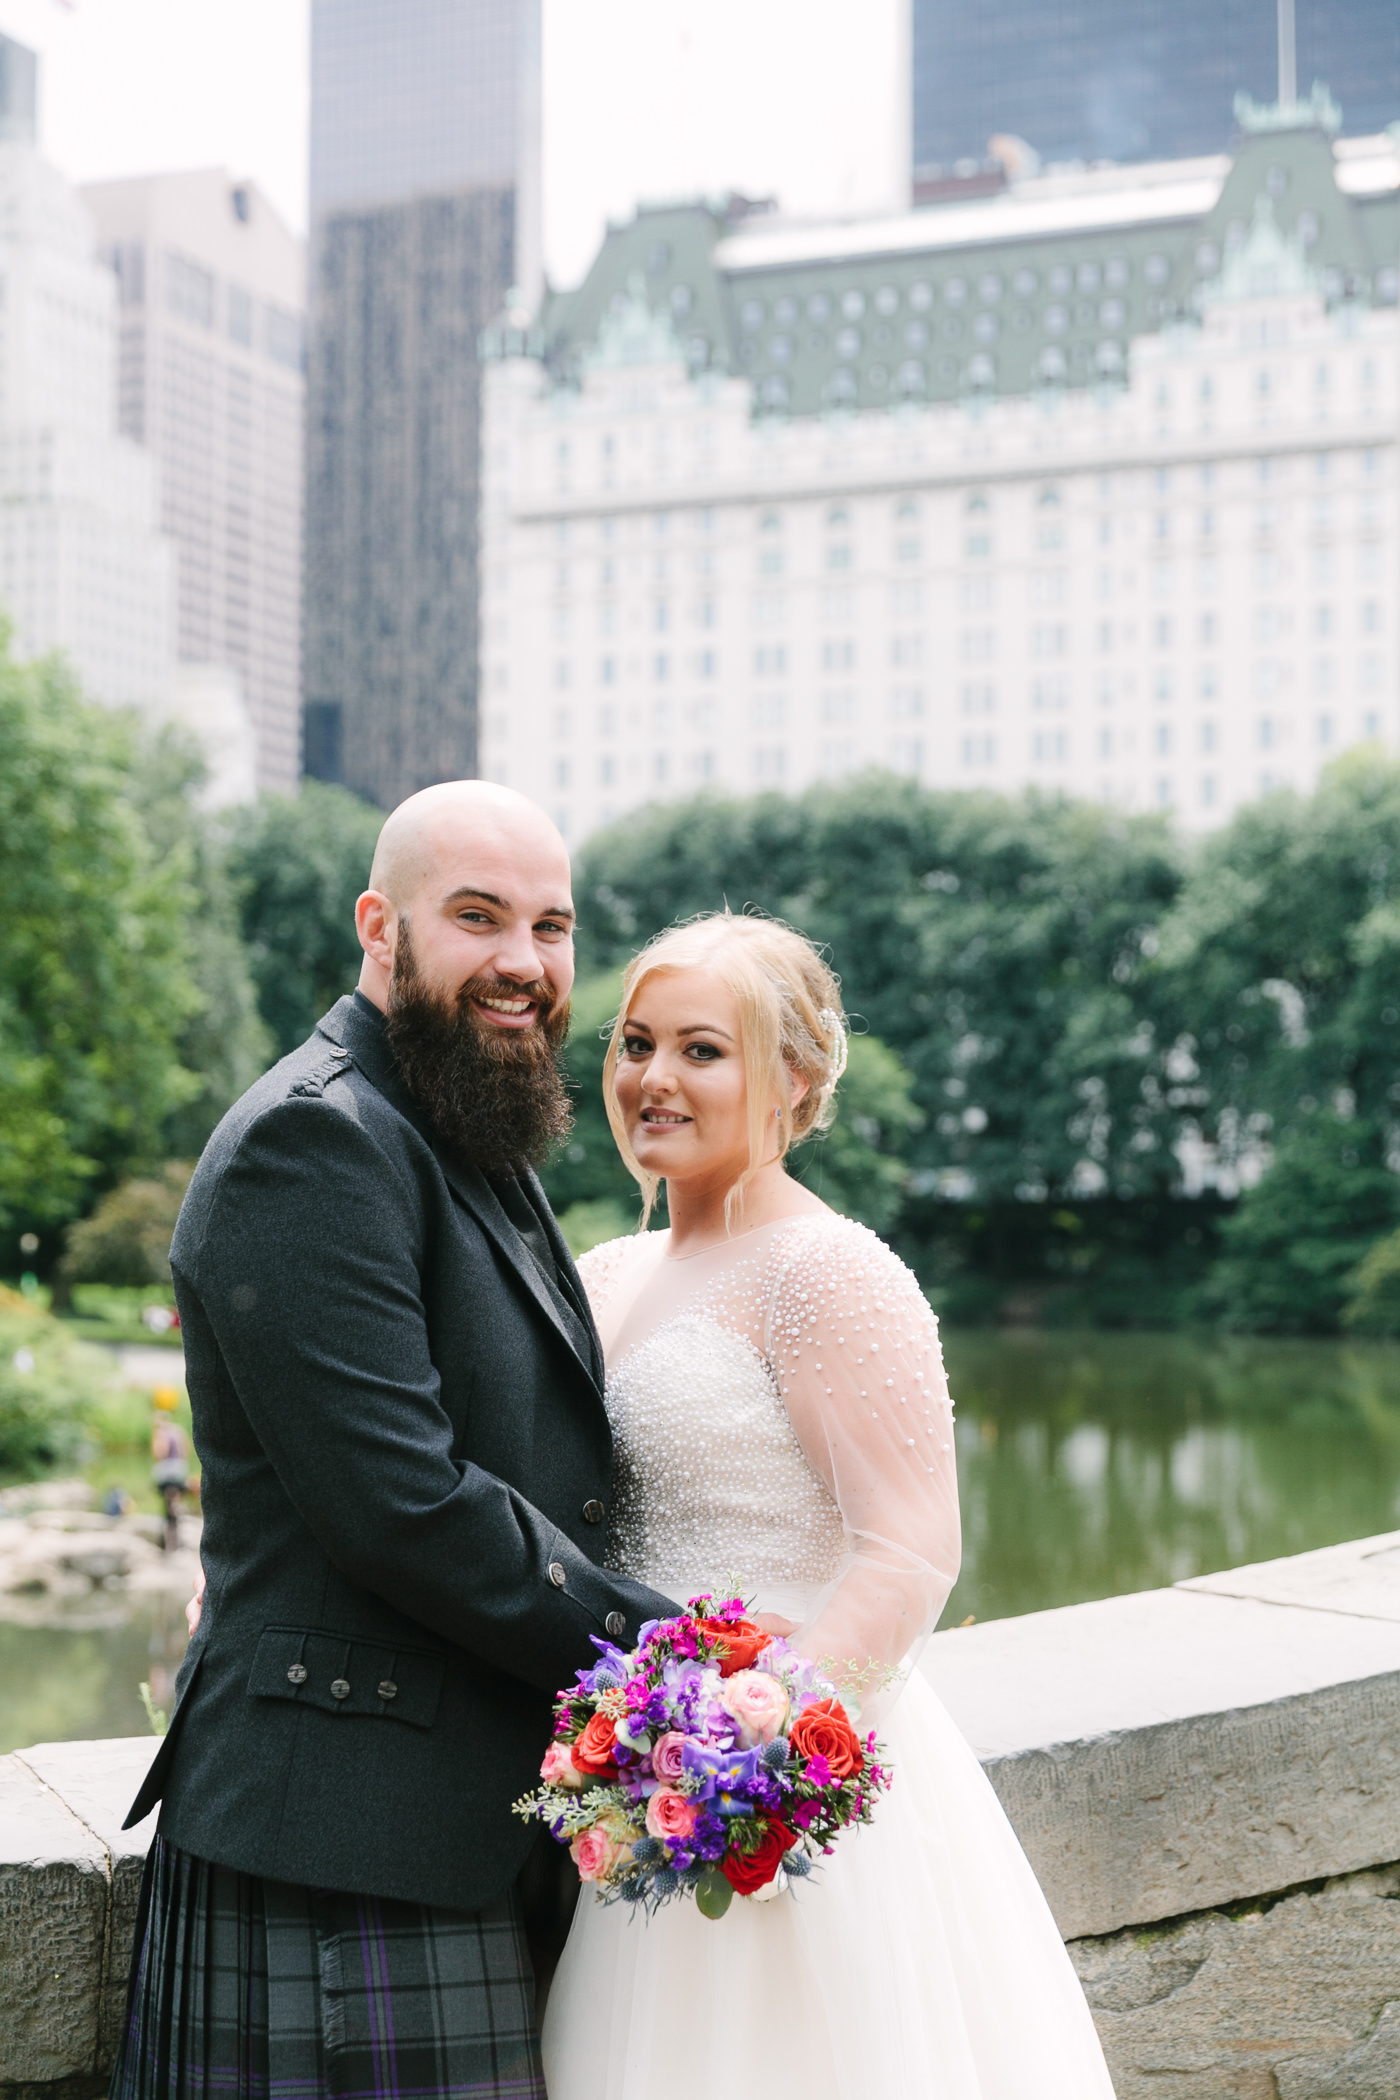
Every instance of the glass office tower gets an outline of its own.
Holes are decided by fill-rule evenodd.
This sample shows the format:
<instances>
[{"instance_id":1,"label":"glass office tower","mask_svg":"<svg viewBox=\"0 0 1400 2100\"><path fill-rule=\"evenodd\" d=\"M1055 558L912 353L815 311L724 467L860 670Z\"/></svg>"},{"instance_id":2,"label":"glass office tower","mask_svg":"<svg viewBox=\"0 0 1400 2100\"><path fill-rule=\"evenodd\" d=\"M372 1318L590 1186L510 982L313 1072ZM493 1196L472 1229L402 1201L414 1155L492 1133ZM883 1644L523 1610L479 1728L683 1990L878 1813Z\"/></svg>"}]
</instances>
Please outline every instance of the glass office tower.
<instances>
[{"instance_id":1,"label":"glass office tower","mask_svg":"<svg viewBox=\"0 0 1400 2100\"><path fill-rule=\"evenodd\" d=\"M1279 80L1276 0L1180 0L1169 8L1154 0L913 0L914 159L922 167L985 157L991 136L1010 133L1025 139L1045 161L1140 160L1219 152L1231 140L1233 95L1239 89L1266 103L1275 100ZM1296 0L1297 81L1305 96L1316 79L1328 84L1351 136L1377 132L1400 117L1400 7L1395 0Z\"/></svg>"},{"instance_id":2,"label":"glass office tower","mask_svg":"<svg viewBox=\"0 0 1400 2100\"><path fill-rule=\"evenodd\" d=\"M476 771L480 335L515 283L533 289L538 275L539 0L312 0L311 182L313 288L309 358L304 769L389 807L419 787Z\"/></svg>"}]
</instances>

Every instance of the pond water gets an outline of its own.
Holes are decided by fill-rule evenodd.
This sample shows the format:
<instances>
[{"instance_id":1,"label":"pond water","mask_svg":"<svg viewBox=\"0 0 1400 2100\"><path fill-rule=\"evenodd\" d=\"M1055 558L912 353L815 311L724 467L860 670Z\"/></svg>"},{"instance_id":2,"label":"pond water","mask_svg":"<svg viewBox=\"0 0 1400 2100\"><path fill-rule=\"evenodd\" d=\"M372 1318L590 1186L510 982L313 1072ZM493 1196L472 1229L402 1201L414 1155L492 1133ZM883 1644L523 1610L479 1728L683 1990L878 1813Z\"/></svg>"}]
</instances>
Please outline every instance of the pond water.
<instances>
[{"instance_id":1,"label":"pond water","mask_svg":"<svg viewBox=\"0 0 1400 2100\"><path fill-rule=\"evenodd\" d=\"M1400 1346L1163 1335L1002 1332L951 1333L945 1343L955 1400L964 1528L964 1568L941 1623L994 1618L1167 1584L1188 1576L1400 1528ZM185 1638L178 1603L162 1601L110 1622L42 1629L0 1624L0 1752L39 1740L142 1733L146 1727L138 1686L146 1679L163 1705Z\"/></svg>"}]
</instances>

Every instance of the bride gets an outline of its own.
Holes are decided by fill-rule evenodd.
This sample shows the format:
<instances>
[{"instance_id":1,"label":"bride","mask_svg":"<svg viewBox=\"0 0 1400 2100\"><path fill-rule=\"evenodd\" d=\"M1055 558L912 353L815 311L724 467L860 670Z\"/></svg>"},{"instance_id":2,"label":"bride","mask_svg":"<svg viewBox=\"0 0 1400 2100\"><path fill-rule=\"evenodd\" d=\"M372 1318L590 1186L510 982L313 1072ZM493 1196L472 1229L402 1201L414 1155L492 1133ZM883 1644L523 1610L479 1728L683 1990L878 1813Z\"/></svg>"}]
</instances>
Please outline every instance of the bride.
<instances>
[{"instance_id":1,"label":"bride","mask_svg":"<svg viewBox=\"0 0 1400 2100\"><path fill-rule=\"evenodd\" d=\"M888 1744L896 1779L871 1828L849 1832L811 1878L770 1901L738 1900L718 1923L681 1901L646 1919L584 1890L549 2000L542 2039L550 2100L702 2100L768 2076L820 2100L1112 2100L1112 2090L1081 1990L1039 1887L981 1769L916 1664L957 1573L960 1545L951 1413L934 1320L909 1270L868 1230L835 1214L785 1171L789 1148L827 1123L846 1051L837 982L810 943L779 923L721 914L660 935L630 966L605 1070L606 1109L648 1215L664 1180L669 1226L597 1247L580 1265L605 1348L615 1457L610 1563L679 1600L735 1574L767 1624L815 1658L852 1658L843 1694L862 1708Z\"/></svg>"}]
</instances>

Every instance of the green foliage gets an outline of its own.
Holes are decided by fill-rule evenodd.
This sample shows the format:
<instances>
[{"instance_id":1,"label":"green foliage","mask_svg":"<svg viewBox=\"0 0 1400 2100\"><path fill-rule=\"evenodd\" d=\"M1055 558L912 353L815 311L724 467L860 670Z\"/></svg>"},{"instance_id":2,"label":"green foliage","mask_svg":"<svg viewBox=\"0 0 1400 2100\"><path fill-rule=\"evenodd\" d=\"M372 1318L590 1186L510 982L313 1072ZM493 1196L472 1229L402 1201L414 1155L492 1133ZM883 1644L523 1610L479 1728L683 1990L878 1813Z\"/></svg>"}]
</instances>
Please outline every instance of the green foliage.
<instances>
[{"instance_id":1,"label":"green foliage","mask_svg":"<svg viewBox=\"0 0 1400 2100\"><path fill-rule=\"evenodd\" d=\"M553 1208L561 1215L578 1205L611 1204L627 1221L620 1230L632 1230L640 1211L638 1187L619 1157L603 1104L602 1075L607 1046L620 995L620 970L605 970L577 979L571 1003L572 1021L563 1063L574 1107L575 1122L571 1136L541 1176Z\"/></svg>"},{"instance_id":2,"label":"green foliage","mask_svg":"<svg viewBox=\"0 0 1400 2100\"><path fill-rule=\"evenodd\" d=\"M1279 793L1243 808L1228 827L1203 843L1193 872L1161 927L1156 973L1158 997L1190 1055L1188 1082L1200 1123L1229 1159L1267 1133L1281 1149L1287 1133L1307 1126L1321 1105L1380 1124L1395 1121L1400 1081L1400 766L1369 748L1350 753L1329 769L1311 798Z\"/></svg>"},{"instance_id":3,"label":"green foliage","mask_svg":"<svg viewBox=\"0 0 1400 2100\"><path fill-rule=\"evenodd\" d=\"M1225 1250L1210 1279L1209 1299L1228 1326L1279 1333L1320 1333L1336 1330L1348 1297L1351 1277L1376 1240L1400 1223L1400 1178L1385 1165L1383 1134L1373 1124L1322 1112L1287 1131L1267 1172L1243 1197L1236 1213L1221 1227Z\"/></svg>"},{"instance_id":4,"label":"green foliage","mask_svg":"<svg viewBox=\"0 0 1400 2100\"><path fill-rule=\"evenodd\" d=\"M64 1334L61 1324L47 1316L27 1312L16 1314L0 1308L0 1473L26 1478L58 1465L68 1465L81 1457L91 1438L90 1416L95 1398L112 1385L110 1360Z\"/></svg>"},{"instance_id":5,"label":"green foliage","mask_svg":"<svg viewBox=\"0 0 1400 2100\"><path fill-rule=\"evenodd\" d=\"M168 1161L158 1177L130 1179L107 1193L88 1217L70 1226L61 1271L68 1284L101 1283L134 1287L170 1284L169 1248L181 1202L193 1171L190 1162Z\"/></svg>"},{"instance_id":6,"label":"green foliage","mask_svg":"<svg viewBox=\"0 0 1400 2100\"><path fill-rule=\"evenodd\" d=\"M238 896L240 925L256 987L260 1013L272 1036L275 1056L283 1056L303 1042L329 1007L356 984L362 957L354 926L354 905L366 885L383 814L343 789L307 780L296 799L271 798L238 815L227 866Z\"/></svg>"},{"instance_id":7,"label":"green foliage","mask_svg":"<svg viewBox=\"0 0 1400 2100\"><path fill-rule=\"evenodd\" d=\"M227 821L212 821L199 805L208 770L196 746L179 731L164 729L144 744L130 795L148 841L165 865L186 869L190 904L187 926L187 970L195 998L177 1041L181 1062L197 1081L187 1098L165 1119L164 1151L196 1157L222 1115L272 1062L272 1038L258 1011L257 991L241 934L236 891L227 868Z\"/></svg>"},{"instance_id":8,"label":"green foliage","mask_svg":"<svg viewBox=\"0 0 1400 2100\"><path fill-rule=\"evenodd\" d=\"M790 1153L790 1171L834 1209L879 1231L887 1231L899 1214L910 1172L905 1157L912 1135L924 1121L912 1098L913 1077L898 1057L876 1036L852 1036L847 1069L837 1089L835 1122L828 1128Z\"/></svg>"},{"instance_id":9,"label":"green foliage","mask_svg":"<svg viewBox=\"0 0 1400 2100\"><path fill-rule=\"evenodd\" d=\"M576 1259L594 1247L636 1232L640 1204L625 1205L612 1198L593 1201L577 1201L559 1214L558 1223L571 1252Z\"/></svg>"},{"instance_id":10,"label":"green foliage","mask_svg":"<svg viewBox=\"0 0 1400 2100\"><path fill-rule=\"evenodd\" d=\"M1344 1324L1354 1332L1365 1335L1400 1336L1400 1228L1374 1243L1345 1285L1347 1301L1342 1317Z\"/></svg>"},{"instance_id":11,"label":"green foliage","mask_svg":"<svg viewBox=\"0 0 1400 2100\"><path fill-rule=\"evenodd\" d=\"M190 863L182 853L164 854L143 829L135 802L142 754L128 721L83 703L69 675L54 661L22 666L0 655L0 883L6 902L0 929L0 1222L39 1226L61 1224L81 1209L89 1186L159 1152L162 1124L199 1091L199 1082L181 1062L181 1038L200 1005L189 967Z\"/></svg>"},{"instance_id":12,"label":"green foliage","mask_svg":"<svg viewBox=\"0 0 1400 2100\"><path fill-rule=\"evenodd\" d=\"M643 813L588 843L577 875L582 947L591 966L615 965L657 928L700 911L752 905L782 917L830 947L848 1006L909 1068L922 1124L906 1155L923 1182L1024 1201L1055 1199L1080 1187L1085 1172L1125 1194L1167 1190L1176 1176L1171 1141L1177 1123L1165 1094L1164 1042L1149 965L1156 924L1175 899L1182 879L1182 853L1157 818L1126 819L1084 803L930 792L878 774L788 800L771 795L742 803L709 798Z\"/></svg>"}]
</instances>

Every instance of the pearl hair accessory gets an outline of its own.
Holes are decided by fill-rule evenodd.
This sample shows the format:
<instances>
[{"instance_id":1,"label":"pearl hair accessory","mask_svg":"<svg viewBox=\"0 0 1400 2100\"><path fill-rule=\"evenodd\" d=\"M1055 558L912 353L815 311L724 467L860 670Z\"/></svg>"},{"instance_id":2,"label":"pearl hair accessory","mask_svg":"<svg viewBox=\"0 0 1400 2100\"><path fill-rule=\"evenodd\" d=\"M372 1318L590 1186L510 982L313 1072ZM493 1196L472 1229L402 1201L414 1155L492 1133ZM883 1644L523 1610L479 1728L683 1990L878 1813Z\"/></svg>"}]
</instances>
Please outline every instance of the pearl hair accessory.
<instances>
[{"instance_id":1,"label":"pearl hair accessory","mask_svg":"<svg viewBox=\"0 0 1400 2100\"><path fill-rule=\"evenodd\" d=\"M848 1062L848 1036L839 1014L830 1008L822 1008L818 1018L830 1041L830 1047L827 1052L834 1068L827 1083L827 1091L834 1087L844 1073Z\"/></svg>"}]
</instances>

